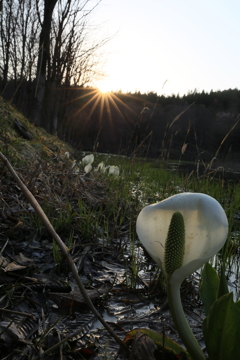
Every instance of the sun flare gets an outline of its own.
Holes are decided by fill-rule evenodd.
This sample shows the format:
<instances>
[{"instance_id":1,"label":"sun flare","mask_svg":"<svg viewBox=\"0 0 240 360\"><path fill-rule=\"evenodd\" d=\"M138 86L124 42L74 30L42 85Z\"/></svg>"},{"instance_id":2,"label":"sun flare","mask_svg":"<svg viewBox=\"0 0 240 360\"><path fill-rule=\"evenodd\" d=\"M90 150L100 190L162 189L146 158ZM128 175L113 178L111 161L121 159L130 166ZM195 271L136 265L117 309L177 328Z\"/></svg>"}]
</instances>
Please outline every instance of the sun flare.
<instances>
[{"instance_id":1,"label":"sun flare","mask_svg":"<svg viewBox=\"0 0 240 360\"><path fill-rule=\"evenodd\" d=\"M111 79L105 78L103 79L102 79L98 81L97 80L96 86L99 91L104 94L111 93L114 91L115 87L113 81L109 80Z\"/></svg>"},{"instance_id":2,"label":"sun flare","mask_svg":"<svg viewBox=\"0 0 240 360\"><path fill-rule=\"evenodd\" d=\"M103 84L98 85L98 87L97 87L100 92L100 93L105 94L110 93L111 91L107 84L101 83Z\"/></svg>"}]
</instances>

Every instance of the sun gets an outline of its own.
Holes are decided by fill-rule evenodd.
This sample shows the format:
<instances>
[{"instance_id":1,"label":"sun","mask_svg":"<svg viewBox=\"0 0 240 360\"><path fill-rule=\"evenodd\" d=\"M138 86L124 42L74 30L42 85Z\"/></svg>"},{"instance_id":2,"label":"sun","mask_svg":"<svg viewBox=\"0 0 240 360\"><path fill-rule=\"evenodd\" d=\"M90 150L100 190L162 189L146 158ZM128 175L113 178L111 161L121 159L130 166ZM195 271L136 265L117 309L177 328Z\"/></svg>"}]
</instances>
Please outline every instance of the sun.
<instances>
[{"instance_id":1,"label":"sun","mask_svg":"<svg viewBox=\"0 0 240 360\"><path fill-rule=\"evenodd\" d=\"M100 88L98 87L99 92L104 95L106 95L110 93L111 91L106 88L105 90L105 87L101 88L103 87Z\"/></svg>"},{"instance_id":2,"label":"sun","mask_svg":"<svg viewBox=\"0 0 240 360\"><path fill-rule=\"evenodd\" d=\"M100 92L100 93L105 94L107 94L111 92L111 91L108 86L107 84L101 83L103 84L99 84L97 87Z\"/></svg>"},{"instance_id":3,"label":"sun","mask_svg":"<svg viewBox=\"0 0 240 360\"><path fill-rule=\"evenodd\" d=\"M96 85L99 91L103 94L107 94L113 92L113 85L110 80L106 79L105 79L98 81Z\"/></svg>"}]
</instances>

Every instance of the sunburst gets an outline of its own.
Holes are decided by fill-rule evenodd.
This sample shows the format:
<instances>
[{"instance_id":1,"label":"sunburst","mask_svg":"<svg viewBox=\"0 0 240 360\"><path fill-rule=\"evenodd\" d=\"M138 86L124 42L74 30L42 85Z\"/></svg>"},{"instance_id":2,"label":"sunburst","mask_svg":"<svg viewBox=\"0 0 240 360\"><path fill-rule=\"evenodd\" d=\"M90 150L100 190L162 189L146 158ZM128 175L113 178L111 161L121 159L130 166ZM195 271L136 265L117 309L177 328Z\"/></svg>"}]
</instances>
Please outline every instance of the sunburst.
<instances>
[{"instance_id":1,"label":"sunburst","mask_svg":"<svg viewBox=\"0 0 240 360\"><path fill-rule=\"evenodd\" d=\"M104 83L98 84L100 85L96 88L101 92L99 93L106 94L113 92L109 87L108 84L103 82Z\"/></svg>"},{"instance_id":2,"label":"sunburst","mask_svg":"<svg viewBox=\"0 0 240 360\"><path fill-rule=\"evenodd\" d=\"M113 142L115 138L118 141L118 132L120 127L129 129L127 135L133 132L135 126L140 114L138 113L124 101L124 98L128 97L132 99L132 100L137 99L139 103L139 98L135 98L134 95L127 95L119 92L115 93L111 91L107 87L103 86L101 89L89 88L81 88L75 89L81 93L81 95L72 100L75 109L68 121L71 129L70 131L72 136L76 137L79 132L79 138L84 139L86 144L86 137L95 137L94 143L88 145L89 149L97 151L99 146L101 148L106 148L106 142ZM84 148L87 147L85 143ZM80 105L77 109L76 106Z\"/></svg>"}]
</instances>

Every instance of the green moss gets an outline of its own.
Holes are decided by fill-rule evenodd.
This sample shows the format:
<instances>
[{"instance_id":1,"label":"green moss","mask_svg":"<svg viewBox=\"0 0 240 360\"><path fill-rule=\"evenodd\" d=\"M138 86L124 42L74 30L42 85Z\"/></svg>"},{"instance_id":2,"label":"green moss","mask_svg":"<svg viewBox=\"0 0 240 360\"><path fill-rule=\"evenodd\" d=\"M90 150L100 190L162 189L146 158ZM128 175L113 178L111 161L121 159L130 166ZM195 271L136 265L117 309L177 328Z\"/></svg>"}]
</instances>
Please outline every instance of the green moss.
<instances>
[{"instance_id":1,"label":"green moss","mask_svg":"<svg viewBox=\"0 0 240 360\"><path fill-rule=\"evenodd\" d=\"M0 150L14 166L17 165L18 167L32 165L33 163L42 159L50 161L57 157L60 158L64 158L64 154L66 151L73 153L74 151L71 146L62 141L55 136L48 134L43 128L37 127L32 124L19 112L12 106L0 97ZM20 136L14 127L14 119L18 120L33 137L33 140L26 140Z\"/></svg>"}]
</instances>

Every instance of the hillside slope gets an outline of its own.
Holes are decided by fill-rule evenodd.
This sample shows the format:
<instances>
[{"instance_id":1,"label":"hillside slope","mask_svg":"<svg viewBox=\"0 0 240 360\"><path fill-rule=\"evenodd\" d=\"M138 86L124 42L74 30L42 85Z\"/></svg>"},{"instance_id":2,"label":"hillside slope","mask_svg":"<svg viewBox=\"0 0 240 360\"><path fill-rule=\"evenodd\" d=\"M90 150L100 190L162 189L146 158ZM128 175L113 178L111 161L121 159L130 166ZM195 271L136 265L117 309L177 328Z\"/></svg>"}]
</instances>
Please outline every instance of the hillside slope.
<instances>
[{"instance_id":1,"label":"hillside slope","mask_svg":"<svg viewBox=\"0 0 240 360\"><path fill-rule=\"evenodd\" d=\"M85 306L84 300L70 273L64 258L48 232L27 200L6 166L0 158L0 275L1 279L0 296L0 348L1 358L10 358L14 360L33 358L42 349L46 350L53 345L52 340L56 331L69 335L75 331L76 321L79 329L95 319L91 312L80 314L72 326L69 315L64 316L63 312L68 308L71 312ZM72 166L74 150L56 137L50 136L43 130L32 125L18 112L11 106L0 99L0 150L7 158L19 176L40 204L54 228L71 251L71 255L79 266L79 270L86 279L89 274L97 274L92 260L83 267L79 261L79 256L87 261L88 257L92 257L94 253L99 254L96 231L102 231L95 214L97 208L104 207L105 203L110 201L111 197L106 201L105 183L92 173L86 174L82 168L76 172ZM100 285L96 290L92 287L89 295L92 301L96 300L109 289L101 280ZM73 359L72 354L82 345L73 341L72 350L67 349L70 354L66 359ZM45 319L42 323L43 314L51 329L44 334ZM55 355L51 354L44 359L55 359ZM70 152L70 158L66 156L65 152Z\"/></svg>"},{"instance_id":2,"label":"hillside slope","mask_svg":"<svg viewBox=\"0 0 240 360\"><path fill-rule=\"evenodd\" d=\"M0 151L6 157L17 173L42 206L44 206L47 213L54 221L59 216L67 216L68 208L68 204L77 206L78 198L84 201L86 206L91 206L99 201L103 202L105 197L104 190L104 179L99 184L93 172L86 174L81 166L73 169L73 163L75 159L80 160L83 154L77 152L69 145L55 137L49 134L43 129L32 125L24 116L11 106L0 98ZM7 207L9 213L17 212L21 218L21 210L28 208L26 200L4 164L0 158L0 215L4 213Z\"/></svg>"},{"instance_id":3,"label":"hillside slope","mask_svg":"<svg viewBox=\"0 0 240 360\"><path fill-rule=\"evenodd\" d=\"M10 157L10 160L17 164L31 165L35 162L44 159L50 161L59 158L64 157L65 152L74 152L71 147L59 139L48 134L44 129L36 127L32 124L20 113L13 107L0 98L0 151L6 156ZM23 130L22 135L19 127L15 126L18 124L23 126ZM26 138L24 138L24 130L26 130Z\"/></svg>"}]
</instances>

